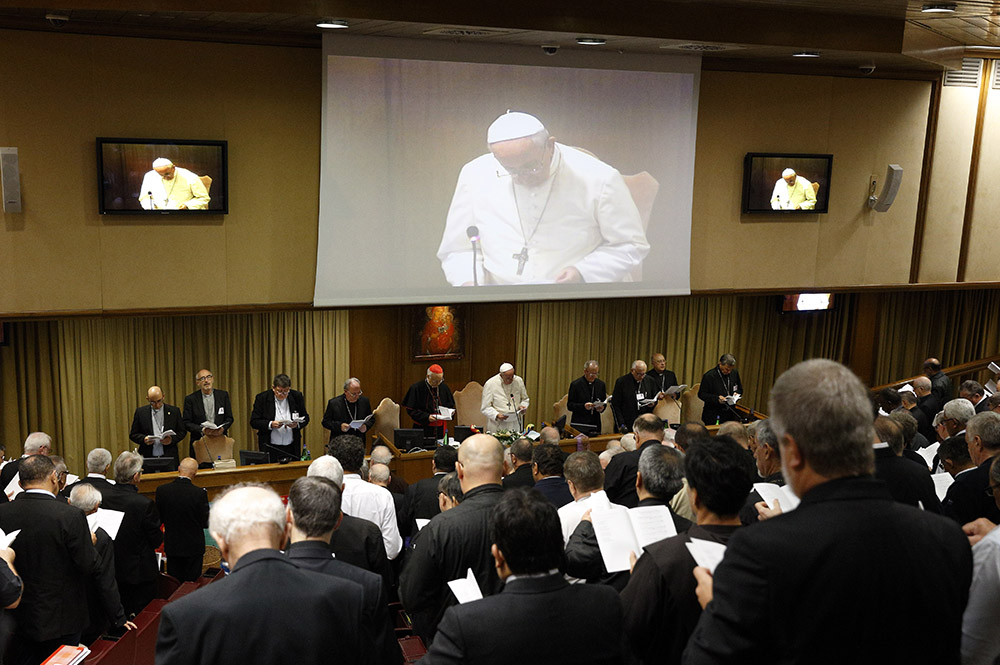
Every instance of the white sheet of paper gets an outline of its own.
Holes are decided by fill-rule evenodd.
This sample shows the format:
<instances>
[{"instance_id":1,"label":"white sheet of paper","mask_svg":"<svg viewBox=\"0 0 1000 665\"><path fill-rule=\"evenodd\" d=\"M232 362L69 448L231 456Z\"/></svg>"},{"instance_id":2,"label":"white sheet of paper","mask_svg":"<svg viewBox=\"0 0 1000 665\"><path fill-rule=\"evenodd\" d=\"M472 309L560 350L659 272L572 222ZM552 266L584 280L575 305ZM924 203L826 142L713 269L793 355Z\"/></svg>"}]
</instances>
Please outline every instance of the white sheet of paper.
<instances>
[{"instance_id":1,"label":"white sheet of paper","mask_svg":"<svg viewBox=\"0 0 1000 665\"><path fill-rule=\"evenodd\" d=\"M530 430L525 434L525 438L526 438L532 441L540 440L541 438L540 433L534 430Z\"/></svg>"},{"instance_id":2,"label":"white sheet of paper","mask_svg":"<svg viewBox=\"0 0 1000 665\"><path fill-rule=\"evenodd\" d=\"M469 568L466 578L460 578L456 580L449 581L448 585L459 602L463 604L469 602L483 598L482 592L474 575L473 571Z\"/></svg>"},{"instance_id":3,"label":"white sheet of paper","mask_svg":"<svg viewBox=\"0 0 1000 665\"><path fill-rule=\"evenodd\" d=\"M774 508L774 499L778 499L783 512L788 512L797 508L801 500L792 492L788 486L781 486L771 483L754 483L753 487L770 508Z\"/></svg>"},{"instance_id":4,"label":"white sheet of paper","mask_svg":"<svg viewBox=\"0 0 1000 665\"><path fill-rule=\"evenodd\" d=\"M725 397L726 401L730 406L734 405L738 402L742 395L738 393L733 393L735 394Z\"/></svg>"},{"instance_id":5,"label":"white sheet of paper","mask_svg":"<svg viewBox=\"0 0 1000 665\"><path fill-rule=\"evenodd\" d=\"M91 531L95 531L99 527L104 529L113 540L115 540L124 516L124 512L115 510L98 508L97 512L87 516L87 518Z\"/></svg>"},{"instance_id":6,"label":"white sheet of paper","mask_svg":"<svg viewBox=\"0 0 1000 665\"><path fill-rule=\"evenodd\" d=\"M0 530L0 547L5 549L10 548L12 544L20 533L20 529L19 529L7 534Z\"/></svg>"},{"instance_id":7,"label":"white sheet of paper","mask_svg":"<svg viewBox=\"0 0 1000 665\"><path fill-rule=\"evenodd\" d=\"M200 426L203 429L209 429L213 430L222 428L221 426L207 420L202 422Z\"/></svg>"},{"instance_id":8,"label":"white sheet of paper","mask_svg":"<svg viewBox=\"0 0 1000 665\"><path fill-rule=\"evenodd\" d=\"M718 564L723 560L726 549L724 544L697 538L691 538L690 542L686 543L686 547L698 566L707 567L713 574Z\"/></svg>"},{"instance_id":9,"label":"white sheet of paper","mask_svg":"<svg viewBox=\"0 0 1000 665\"><path fill-rule=\"evenodd\" d=\"M68 472L67 477L66 484L67 486L72 484L78 481L80 477L74 474L69 474Z\"/></svg>"},{"instance_id":10,"label":"white sheet of paper","mask_svg":"<svg viewBox=\"0 0 1000 665\"><path fill-rule=\"evenodd\" d=\"M925 460L929 468L933 463L934 458L940 445L940 442L935 442L927 446L916 451L925 459Z\"/></svg>"},{"instance_id":11,"label":"white sheet of paper","mask_svg":"<svg viewBox=\"0 0 1000 665\"><path fill-rule=\"evenodd\" d=\"M984 391L989 395L995 394L997 391L997 386L994 380L988 380L984 387Z\"/></svg>"},{"instance_id":12,"label":"white sheet of paper","mask_svg":"<svg viewBox=\"0 0 1000 665\"><path fill-rule=\"evenodd\" d=\"M645 398L637 402L639 408L643 408L650 405L655 404L656 400L652 398Z\"/></svg>"},{"instance_id":13,"label":"white sheet of paper","mask_svg":"<svg viewBox=\"0 0 1000 665\"><path fill-rule=\"evenodd\" d=\"M452 420L457 409L447 407L439 406L438 409L438 420Z\"/></svg>"},{"instance_id":14,"label":"white sheet of paper","mask_svg":"<svg viewBox=\"0 0 1000 665\"><path fill-rule=\"evenodd\" d=\"M954 481L954 480L950 473L943 472L941 473L933 474L931 477L934 482L935 490L939 500L944 501L948 489Z\"/></svg>"},{"instance_id":15,"label":"white sheet of paper","mask_svg":"<svg viewBox=\"0 0 1000 665\"><path fill-rule=\"evenodd\" d=\"M366 420L364 418L359 420L353 420L349 423L349 427L353 429L359 429L365 424Z\"/></svg>"},{"instance_id":16,"label":"white sheet of paper","mask_svg":"<svg viewBox=\"0 0 1000 665\"><path fill-rule=\"evenodd\" d=\"M898 389L898 392L910 392L915 394L915 390L911 384L908 383Z\"/></svg>"},{"instance_id":17,"label":"white sheet of paper","mask_svg":"<svg viewBox=\"0 0 1000 665\"><path fill-rule=\"evenodd\" d=\"M885 412L880 406L878 410L878 415L884 417L889 417L889 413Z\"/></svg>"},{"instance_id":18,"label":"white sheet of paper","mask_svg":"<svg viewBox=\"0 0 1000 665\"><path fill-rule=\"evenodd\" d=\"M429 519L419 518L415 518L416 526L417 524L418 531L425 527L430 521Z\"/></svg>"},{"instance_id":19,"label":"white sheet of paper","mask_svg":"<svg viewBox=\"0 0 1000 665\"><path fill-rule=\"evenodd\" d=\"M641 549L655 542L677 535L676 527L667 506L647 506L629 509L628 513L633 529L637 543ZM642 551L636 551L637 558Z\"/></svg>"},{"instance_id":20,"label":"white sheet of paper","mask_svg":"<svg viewBox=\"0 0 1000 665\"><path fill-rule=\"evenodd\" d=\"M988 367L989 371L995 374L1000 374L1000 365L998 365L994 362L991 362Z\"/></svg>"},{"instance_id":21,"label":"white sheet of paper","mask_svg":"<svg viewBox=\"0 0 1000 665\"><path fill-rule=\"evenodd\" d=\"M23 491L19 484L19 475L15 473L15 475L4 490L9 500L13 500L17 495Z\"/></svg>"},{"instance_id":22,"label":"white sheet of paper","mask_svg":"<svg viewBox=\"0 0 1000 665\"><path fill-rule=\"evenodd\" d=\"M665 394L669 396L678 395L689 386L685 384L677 386L672 386L665 391Z\"/></svg>"}]
</instances>

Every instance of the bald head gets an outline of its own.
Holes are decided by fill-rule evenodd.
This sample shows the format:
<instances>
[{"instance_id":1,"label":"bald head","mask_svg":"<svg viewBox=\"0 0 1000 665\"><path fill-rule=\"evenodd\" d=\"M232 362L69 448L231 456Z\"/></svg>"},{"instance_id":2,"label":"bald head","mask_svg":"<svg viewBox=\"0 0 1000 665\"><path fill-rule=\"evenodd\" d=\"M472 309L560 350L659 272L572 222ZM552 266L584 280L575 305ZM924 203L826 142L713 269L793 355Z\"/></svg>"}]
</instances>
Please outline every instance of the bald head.
<instances>
[{"instance_id":1,"label":"bald head","mask_svg":"<svg viewBox=\"0 0 1000 665\"><path fill-rule=\"evenodd\" d=\"M163 394L162 389L158 386L151 386L147 392L147 400L154 409L158 409L162 407L163 403Z\"/></svg>"},{"instance_id":2,"label":"bald head","mask_svg":"<svg viewBox=\"0 0 1000 665\"><path fill-rule=\"evenodd\" d=\"M457 469L463 492L467 493L473 488L486 484L499 484L501 480L503 467L503 447L495 437L487 434L477 434L465 439L460 446L458 453L458 463Z\"/></svg>"},{"instance_id":3,"label":"bald head","mask_svg":"<svg viewBox=\"0 0 1000 665\"><path fill-rule=\"evenodd\" d=\"M178 472L179 476L192 479L196 476L198 468L198 462L194 458L188 457L180 461Z\"/></svg>"},{"instance_id":4,"label":"bald head","mask_svg":"<svg viewBox=\"0 0 1000 665\"><path fill-rule=\"evenodd\" d=\"M931 389L931 382L929 378L925 376L914 378L912 385L917 396L924 396L930 393Z\"/></svg>"}]
</instances>

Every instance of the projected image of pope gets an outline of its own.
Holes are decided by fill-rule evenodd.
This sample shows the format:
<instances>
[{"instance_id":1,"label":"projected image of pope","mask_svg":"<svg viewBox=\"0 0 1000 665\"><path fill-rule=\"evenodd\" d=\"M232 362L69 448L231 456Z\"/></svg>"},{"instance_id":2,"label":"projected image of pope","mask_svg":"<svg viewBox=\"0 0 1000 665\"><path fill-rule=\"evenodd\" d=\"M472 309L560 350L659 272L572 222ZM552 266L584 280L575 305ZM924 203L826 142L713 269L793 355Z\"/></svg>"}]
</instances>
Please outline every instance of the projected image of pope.
<instances>
[{"instance_id":1,"label":"projected image of pope","mask_svg":"<svg viewBox=\"0 0 1000 665\"><path fill-rule=\"evenodd\" d=\"M773 210L814 210L816 203L816 192L811 182L805 178L796 174L795 170L787 167L782 173L782 177L776 181L770 201Z\"/></svg>"},{"instance_id":2,"label":"projected image of pope","mask_svg":"<svg viewBox=\"0 0 1000 665\"><path fill-rule=\"evenodd\" d=\"M494 120L487 132L488 153L469 162L461 169L437 255L446 277L452 286L631 281L631 272L639 267L650 250L639 212L619 171L590 154L557 142L538 119L525 113L509 112ZM478 236L474 279L473 272L473 236Z\"/></svg>"},{"instance_id":3,"label":"projected image of pope","mask_svg":"<svg viewBox=\"0 0 1000 665\"><path fill-rule=\"evenodd\" d=\"M207 189L200 177L191 171L174 165L168 158L156 158L152 164L153 169L144 175L138 199L143 209L148 210L202 210L207 209L210 199Z\"/></svg>"}]
</instances>

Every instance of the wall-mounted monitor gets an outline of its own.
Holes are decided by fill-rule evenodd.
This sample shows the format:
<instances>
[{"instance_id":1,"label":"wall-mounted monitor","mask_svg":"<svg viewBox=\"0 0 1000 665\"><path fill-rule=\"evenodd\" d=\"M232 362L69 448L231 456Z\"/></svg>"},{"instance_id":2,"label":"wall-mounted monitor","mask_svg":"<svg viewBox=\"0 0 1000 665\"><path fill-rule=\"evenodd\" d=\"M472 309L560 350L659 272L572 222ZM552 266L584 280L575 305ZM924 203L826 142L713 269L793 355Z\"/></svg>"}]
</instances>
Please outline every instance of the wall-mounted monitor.
<instances>
[{"instance_id":1,"label":"wall-mounted monitor","mask_svg":"<svg viewBox=\"0 0 1000 665\"><path fill-rule=\"evenodd\" d=\"M759 153L747 153L744 163L744 173L742 207L743 213L796 214L828 213L833 155L827 154Z\"/></svg>"},{"instance_id":2,"label":"wall-mounted monitor","mask_svg":"<svg viewBox=\"0 0 1000 665\"><path fill-rule=\"evenodd\" d=\"M832 293L796 293L783 295L781 311L786 312L824 311L833 309L834 297Z\"/></svg>"},{"instance_id":3,"label":"wall-mounted monitor","mask_svg":"<svg viewBox=\"0 0 1000 665\"><path fill-rule=\"evenodd\" d=\"M214 215L228 213L227 141L119 138L97 138L99 209L100 214L155 215L175 214L196 215Z\"/></svg>"}]
</instances>

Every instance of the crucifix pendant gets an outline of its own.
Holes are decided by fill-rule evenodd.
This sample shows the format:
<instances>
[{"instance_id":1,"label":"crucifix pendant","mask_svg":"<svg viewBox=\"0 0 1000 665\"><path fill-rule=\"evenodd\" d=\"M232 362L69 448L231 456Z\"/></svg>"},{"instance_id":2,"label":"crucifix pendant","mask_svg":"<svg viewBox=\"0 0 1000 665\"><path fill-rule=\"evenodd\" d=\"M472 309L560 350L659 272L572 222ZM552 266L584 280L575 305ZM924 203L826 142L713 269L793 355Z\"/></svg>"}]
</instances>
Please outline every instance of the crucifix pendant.
<instances>
[{"instance_id":1,"label":"crucifix pendant","mask_svg":"<svg viewBox=\"0 0 1000 665\"><path fill-rule=\"evenodd\" d=\"M520 252L512 254L512 258L517 260L518 264L517 271L516 275L521 276L523 273L524 266L528 259L528 251L525 245Z\"/></svg>"}]
</instances>

